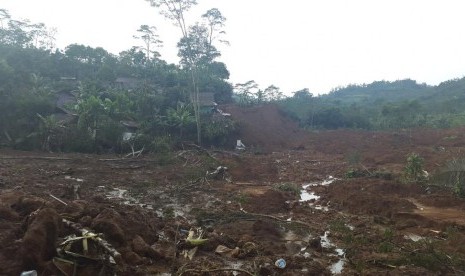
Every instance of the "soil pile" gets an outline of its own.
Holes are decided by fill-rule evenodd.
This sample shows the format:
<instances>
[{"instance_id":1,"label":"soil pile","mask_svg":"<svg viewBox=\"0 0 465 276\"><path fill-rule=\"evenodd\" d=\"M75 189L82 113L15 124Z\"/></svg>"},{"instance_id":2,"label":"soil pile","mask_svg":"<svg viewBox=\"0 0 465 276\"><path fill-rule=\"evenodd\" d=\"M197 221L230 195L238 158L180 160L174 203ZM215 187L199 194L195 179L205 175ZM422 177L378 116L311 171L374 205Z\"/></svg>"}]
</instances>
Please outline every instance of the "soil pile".
<instances>
[{"instance_id":1,"label":"soil pile","mask_svg":"<svg viewBox=\"0 0 465 276\"><path fill-rule=\"evenodd\" d=\"M461 159L465 150L464 129L434 130L400 130L392 132L376 132L340 130L305 133L278 111L277 107L271 105L251 108L232 107L228 110L236 120L242 122L242 138L249 149L243 152L209 151L193 147L165 156L145 154L137 158L123 158L111 155L55 154L0 149L0 275L19 275L22 271L35 270L41 275L326 275L339 272L345 275L462 275L465 267L465 200L454 195L451 190L435 185L426 188L425 183L404 183L403 171L408 153L415 152L425 159L425 168L433 175L448 160ZM224 174L211 175L220 165L229 168ZM275 262L281 258L286 261L286 268L276 267ZM305 148L292 149L302 138ZM273 150L272 154L255 154L262 149Z\"/></svg>"},{"instance_id":2,"label":"soil pile","mask_svg":"<svg viewBox=\"0 0 465 276\"><path fill-rule=\"evenodd\" d=\"M224 111L231 114L233 120L237 122L239 126L239 131L238 138L249 148L253 148L259 151L269 152L287 149L303 148L304 143L308 138L308 134L303 130L299 128L298 124L287 117L275 104L250 107L228 106L222 107Z\"/></svg>"}]
</instances>

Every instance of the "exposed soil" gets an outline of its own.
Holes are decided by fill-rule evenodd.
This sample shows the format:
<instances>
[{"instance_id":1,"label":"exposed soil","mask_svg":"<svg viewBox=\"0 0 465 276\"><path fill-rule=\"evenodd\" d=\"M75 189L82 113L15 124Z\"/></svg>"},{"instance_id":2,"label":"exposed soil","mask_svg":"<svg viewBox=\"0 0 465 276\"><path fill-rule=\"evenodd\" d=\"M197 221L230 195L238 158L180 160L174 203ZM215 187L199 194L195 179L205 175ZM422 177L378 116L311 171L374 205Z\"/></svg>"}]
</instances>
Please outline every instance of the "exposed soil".
<instances>
[{"instance_id":1,"label":"exposed soil","mask_svg":"<svg viewBox=\"0 0 465 276\"><path fill-rule=\"evenodd\" d=\"M373 132L338 130L308 133L299 129L272 106L260 108L242 109L233 106L226 111L242 122L241 138L246 146L253 145L254 149L243 152L210 151L213 158L194 147L169 155L149 155L123 159L119 156L23 152L0 149L0 275L19 275L22 271L37 270L40 275L191 275L330 275L336 273L339 263L342 275L460 275L465 273L465 202L443 187L429 189L417 183L403 183L402 172L408 153L416 152L425 159L425 168L432 175L448 160L462 157L465 150L464 129L438 130L410 130L391 132ZM106 247L91 237L87 238L88 250L84 252L84 242L80 238L82 229L90 230L108 243ZM309 201L300 201L300 194L304 184L306 191L319 196ZM228 167L227 175L206 176L220 165ZM281 257L287 262L285 268L279 268L274 264ZM188 239L191 230L195 241ZM74 241L69 238L72 234L78 235Z\"/></svg>"}]
</instances>

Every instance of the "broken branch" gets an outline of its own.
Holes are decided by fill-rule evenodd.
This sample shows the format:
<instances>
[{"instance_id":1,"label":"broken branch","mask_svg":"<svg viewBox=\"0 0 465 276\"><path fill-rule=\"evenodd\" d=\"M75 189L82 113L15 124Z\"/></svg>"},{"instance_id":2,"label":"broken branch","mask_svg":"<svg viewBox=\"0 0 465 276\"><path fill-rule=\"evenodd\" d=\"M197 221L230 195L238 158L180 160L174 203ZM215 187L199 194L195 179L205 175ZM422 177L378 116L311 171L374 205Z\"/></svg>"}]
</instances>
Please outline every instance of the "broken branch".
<instances>
[{"instance_id":1,"label":"broken branch","mask_svg":"<svg viewBox=\"0 0 465 276\"><path fill-rule=\"evenodd\" d=\"M113 248L113 246L106 241L99 237L94 237L93 239L112 256L115 260L116 261L121 260L121 255L117 250ZM83 236L88 236L93 233L91 233L87 230L83 228L80 224L64 219L62 219L62 222L75 231L79 233Z\"/></svg>"},{"instance_id":2,"label":"broken branch","mask_svg":"<svg viewBox=\"0 0 465 276\"><path fill-rule=\"evenodd\" d=\"M243 213L254 216L264 217L279 221L285 223L294 223L302 225L312 229L316 229L317 228L313 225L300 221L290 221L286 220L270 215L254 213L252 213L245 211L242 207L240 203L240 209Z\"/></svg>"},{"instance_id":3,"label":"broken branch","mask_svg":"<svg viewBox=\"0 0 465 276\"><path fill-rule=\"evenodd\" d=\"M49 196L61 203L67 206L68 204L62 200L56 197L51 194L49 194Z\"/></svg>"},{"instance_id":4,"label":"broken branch","mask_svg":"<svg viewBox=\"0 0 465 276\"><path fill-rule=\"evenodd\" d=\"M218 269L203 270L197 269L189 269L184 271L179 274L179 276L183 275L186 273L194 272L199 273L210 273L224 271L229 271L245 273L247 275L255 276L251 272L244 270L240 269L228 268L220 268Z\"/></svg>"}]
</instances>

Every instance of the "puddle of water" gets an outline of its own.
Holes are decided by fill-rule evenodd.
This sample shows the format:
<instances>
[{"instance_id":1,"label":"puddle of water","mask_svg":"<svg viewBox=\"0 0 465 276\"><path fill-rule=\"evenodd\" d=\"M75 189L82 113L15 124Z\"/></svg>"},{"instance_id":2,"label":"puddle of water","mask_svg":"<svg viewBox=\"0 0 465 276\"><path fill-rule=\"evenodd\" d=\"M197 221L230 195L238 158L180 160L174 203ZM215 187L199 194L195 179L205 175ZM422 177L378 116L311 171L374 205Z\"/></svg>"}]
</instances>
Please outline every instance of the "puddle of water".
<instances>
[{"instance_id":1,"label":"puddle of water","mask_svg":"<svg viewBox=\"0 0 465 276\"><path fill-rule=\"evenodd\" d=\"M309 203L310 207L311 207L317 210L328 211L329 211L329 207L319 205L315 205L313 202L318 200L321 197L318 195L314 193L316 192L310 191L307 189L310 187L325 186L331 184L337 179L332 176L329 176L329 177L321 182L315 182L306 184L302 186L302 189L300 193L300 198L299 202L302 202L313 201Z\"/></svg>"},{"instance_id":2,"label":"puddle of water","mask_svg":"<svg viewBox=\"0 0 465 276\"><path fill-rule=\"evenodd\" d=\"M312 205L313 208L317 210L321 210L327 212L329 211L329 208L326 206L316 205Z\"/></svg>"},{"instance_id":3,"label":"puddle of water","mask_svg":"<svg viewBox=\"0 0 465 276\"><path fill-rule=\"evenodd\" d=\"M332 183L337 179L332 176L329 176L328 179L324 180L320 185L324 186L328 185Z\"/></svg>"},{"instance_id":4,"label":"puddle of water","mask_svg":"<svg viewBox=\"0 0 465 276\"><path fill-rule=\"evenodd\" d=\"M65 179L68 180L74 180L78 182L82 182L85 180L78 178L74 178L70 176L66 175L68 176L65 176Z\"/></svg>"},{"instance_id":5,"label":"puddle of water","mask_svg":"<svg viewBox=\"0 0 465 276\"><path fill-rule=\"evenodd\" d=\"M331 264L329 268L332 274L341 274L344 267L346 261L345 258L345 251L344 249L336 248L335 251L336 255L341 258L337 261L338 262ZM324 235L320 236L321 243L322 247L326 248L330 248L334 247L334 244L329 240L328 236L330 233L329 231L325 231Z\"/></svg>"},{"instance_id":6,"label":"puddle of water","mask_svg":"<svg viewBox=\"0 0 465 276\"><path fill-rule=\"evenodd\" d=\"M194 219L188 217L187 214L188 214L192 211L191 205L187 205L187 204L184 205L176 203L172 203L170 204L166 204L161 208L155 210L158 216L163 218L164 217L168 215L168 216L177 217L177 216L185 218L186 220L190 222L194 222Z\"/></svg>"},{"instance_id":7,"label":"puddle of water","mask_svg":"<svg viewBox=\"0 0 465 276\"><path fill-rule=\"evenodd\" d=\"M424 239L425 238L415 234L406 234L408 235L404 235L404 239L409 239L415 242L417 242Z\"/></svg>"},{"instance_id":8,"label":"puddle of water","mask_svg":"<svg viewBox=\"0 0 465 276\"><path fill-rule=\"evenodd\" d=\"M107 195L107 198L112 199L116 198L119 199L127 199L130 197L126 196L125 198L125 194L127 193L127 190L122 189L118 188L114 188L114 190L109 192Z\"/></svg>"},{"instance_id":9,"label":"puddle of water","mask_svg":"<svg viewBox=\"0 0 465 276\"><path fill-rule=\"evenodd\" d=\"M333 245L330 241L328 237L328 236L330 232L329 231L325 231L323 236L320 236L321 247L322 246L324 248L328 248L333 247Z\"/></svg>"},{"instance_id":10,"label":"puddle of water","mask_svg":"<svg viewBox=\"0 0 465 276\"><path fill-rule=\"evenodd\" d=\"M341 274L345 264L345 259L340 259L339 261L331 265L330 270L332 274Z\"/></svg>"},{"instance_id":11,"label":"puddle of water","mask_svg":"<svg viewBox=\"0 0 465 276\"><path fill-rule=\"evenodd\" d=\"M321 197L312 192L310 193L305 189L301 191L300 198L301 196L300 202L304 202L312 200L317 200Z\"/></svg>"},{"instance_id":12,"label":"puddle of water","mask_svg":"<svg viewBox=\"0 0 465 276\"><path fill-rule=\"evenodd\" d=\"M153 206L149 204L140 203L140 200L134 197L129 194L128 190L118 188L114 188L111 192L110 190L106 195L106 199L115 199L120 200L123 204L133 206L138 206L146 209L153 210Z\"/></svg>"},{"instance_id":13,"label":"puddle of water","mask_svg":"<svg viewBox=\"0 0 465 276\"><path fill-rule=\"evenodd\" d=\"M233 262L226 262L226 263L230 268L235 269L242 269L242 268L244 264L244 262L242 261L237 261ZM235 276L239 275L240 273L238 271L234 271L231 273Z\"/></svg>"}]
</instances>

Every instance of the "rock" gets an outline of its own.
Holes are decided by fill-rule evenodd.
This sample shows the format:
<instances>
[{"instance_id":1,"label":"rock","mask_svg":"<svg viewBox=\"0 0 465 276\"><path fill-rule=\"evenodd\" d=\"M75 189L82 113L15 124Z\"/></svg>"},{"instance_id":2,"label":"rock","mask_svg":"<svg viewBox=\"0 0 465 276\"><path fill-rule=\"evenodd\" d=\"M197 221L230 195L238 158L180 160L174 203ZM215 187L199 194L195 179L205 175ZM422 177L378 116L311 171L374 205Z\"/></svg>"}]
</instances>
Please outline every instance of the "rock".
<instances>
[{"instance_id":1,"label":"rock","mask_svg":"<svg viewBox=\"0 0 465 276\"><path fill-rule=\"evenodd\" d=\"M127 252L123 255L123 259L126 260L124 261L130 265L139 265L143 264L144 260L136 253L131 251Z\"/></svg>"},{"instance_id":2,"label":"rock","mask_svg":"<svg viewBox=\"0 0 465 276\"><path fill-rule=\"evenodd\" d=\"M161 258L167 260L172 260L175 256L176 252L173 243L168 242L164 241L166 242L158 242L150 247L156 252L160 259Z\"/></svg>"},{"instance_id":3,"label":"rock","mask_svg":"<svg viewBox=\"0 0 465 276\"><path fill-rule=\"evenodd\" d=\"M92 217L90 216L84 216L80 218L79 222L82 226L89 227L91 225L92 221Z\"/></svg>"},{"instance_id":4,"label":"rock","mask_svg":"<svg viewBox=\"0 0 465 276\"><path fill-rule=\"evenodd\" d=\"M392 221L386 217L375 215L373 218L374 223L381 224L381 225L385 225L392 224Z\"/></svg>"},{"instance_id":5,"label":"rock","mask_svg":"<svg viewBox=\"0 0 465 276\"><path fill-rule=\"evenodd\" d=\"M13 210L10 208L6 206L0 206L0 218L1 218L8 221L16 221L20 219L19 215Z\"/></svg>"},{"instance_id":6,"label":"rock","mask_svg":"<svg viewBox=\"0 0 465 276\"><path fill-rule=\"evenodd\" d=\"M316 251L321 252L322 250L321 240L318 236L317 238L314 238L309 241L309 246Z\"/></svg>"},{"instance_id":7,"label":"rock","mask_svg":"<svg viewBox=\"0 0 465 276\"><path fill-rule=\"evenodd\" d=\"M110 242L112 242L116 247L126 245L125 237L125 233L118 224L121 223L121 217L116 211L107 208L102 211L94 220L91 226L96 232L100 232L104 234L106 239Z\"/></svg>"},{"instance_id":8,"label":"rock","mask_svg":"<svg viewBox=\"0 0 465 276\"><path fill-rule=\"evenodd\" d=\"M240 253L240 249L237 247L233 249L227 247L223 245L218 245L216 249L215 248L215 253L216 253L220 255L231 257L238 257L239 253Z\"/></svg>"},{"instance_id":9,"label":"rock","mask_svg":"<svg viewBox=\"0 0 465 276\"><path fill-rule=\"evenodd\" d=\"M239 257L242 258L248 257L252 257L258 255L258 247L255 243L251 242L246 242L242 247L240 251Z\"/></svg>"},{"instance_id":10,"label":"rock","mask_svg":"<svg viewBox=\"0 0 465 276\"><path fill-rule=\"evenodd\" d=\"M21 198L15 203L11 206L16 212L22 216L27 215L37 210L43 206L44 206L45 201L42 199L38 197L30 196L26 196Z\"/></svg>"},{"instance_id":11,"label":"rock","mask_svg":"<svg viewBox=\"0 0 465 276\"><path fill-rule=\"evenodd\" d=\"M22 241L21 253L23 260L23 269L28 270L40 268L44 267L45 262L49 260L56 255L56 246L57 236L61 219L57 212L53 209L49 208L41 209L34 217L32 217Z\"/></svg>"},{"instance_id":12,"label":"rock","mask_svg":"<svg viewBox=\"0 0 465 276\"><path fill-rule=\"evenodd\" d=\"M132 245L133 251L140 255L141 256L146 256L152 258L160 258L160 255L151 247L145 242L143 238L138 235L136 235L136 236L132 241Z\"/></svg>"}]
</instances>

